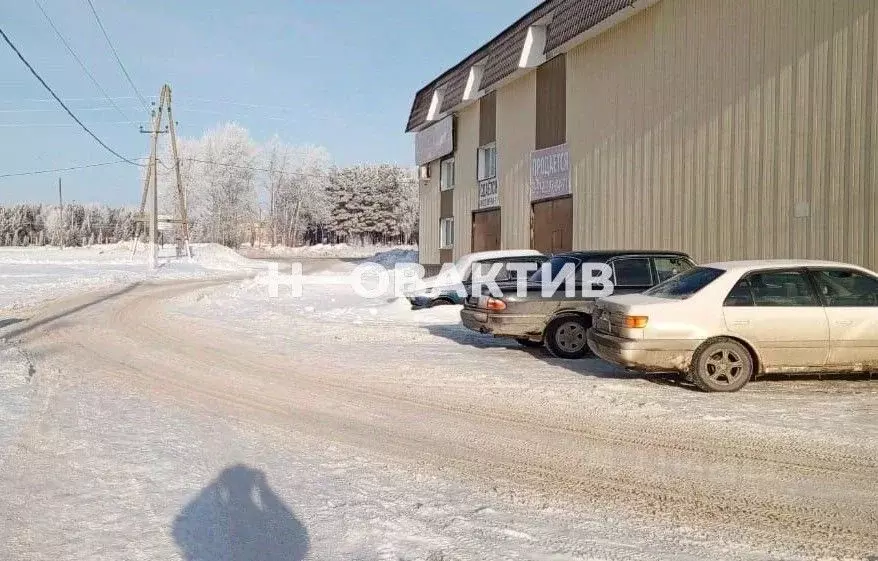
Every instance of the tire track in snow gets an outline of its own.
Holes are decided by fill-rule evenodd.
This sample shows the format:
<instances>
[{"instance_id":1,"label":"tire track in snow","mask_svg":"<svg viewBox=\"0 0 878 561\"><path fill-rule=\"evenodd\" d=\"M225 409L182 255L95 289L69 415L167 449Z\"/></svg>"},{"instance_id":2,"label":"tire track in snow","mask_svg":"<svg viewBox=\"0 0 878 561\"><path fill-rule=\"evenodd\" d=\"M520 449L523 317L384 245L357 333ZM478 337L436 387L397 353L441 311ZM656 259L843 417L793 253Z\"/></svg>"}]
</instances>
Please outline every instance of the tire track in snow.
<instances>
[{"instance_id":1,"label":"tire track in snow","mask_svg":"<svg viewBox=\"0 0 878 561\"><path fill-rule=\"evenodd\" d=\"M783 494L787 480L805 477L828 486L841 477L850 480L837 490L851 492L875 486L874 457L838 453L816 447L789 446L774 442L769 450L685 431L661 430L643 436L638 425L622 418L612 430L592 417L579 418L576 425L557 424L519 411L514 415L493 406L485 400L456 402L441 398L441 391L422 396L389 384L374 385L340 370L338 364L289 364L215 329L177 317L167 318L160 301L193 289L194 284L148 287L87 313L56 333L70 350L70 363L101 364L100 373L190 406L229 408L244 420L258 414L257 420L323 436L401 462L441 471L450 470L488 485L494 482L523 495L531 493L564 501L623 506L641 515L676 518L703 525L735 526L761 541L791 540L807 551L860 553L876 541L876 511L868 505ZM756 489L699 480L691 476L692 467L707 463L720 466L732 460L755 476L771 470L780 491L764 487ZM689 472L671 469L674 462L656 462L654 472L624 464L626 454L645 450L660 460L683 454L679 465L689 463ZM609 466L602 455L623 461ZM576 452L583 446L595 448L592 453ZM725 476L733 483L735 474L726 468Z\"/></svg>"}]
</instances>

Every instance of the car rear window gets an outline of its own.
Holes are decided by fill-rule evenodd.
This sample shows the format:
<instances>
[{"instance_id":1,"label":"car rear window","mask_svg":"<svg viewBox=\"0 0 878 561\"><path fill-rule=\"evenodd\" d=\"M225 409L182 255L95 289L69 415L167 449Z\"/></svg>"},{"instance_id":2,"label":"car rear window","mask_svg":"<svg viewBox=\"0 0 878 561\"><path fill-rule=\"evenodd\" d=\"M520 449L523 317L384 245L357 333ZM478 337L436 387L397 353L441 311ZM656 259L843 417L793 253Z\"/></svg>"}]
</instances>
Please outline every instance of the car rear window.
<instances>
[{"instance_id":1,"label":"car rear window","mask_svg":"<svg viewBox=\"0 0 878 561\"><path fill-rule=\"evenodd\" d=\"M687 299L699 291L724 274L723 270L707 267L695 267L667 280L644 292L645 295L671 299Z\"/></svg>"},{"instance_id":2,"label":"car rear window","mask_svg":"<svg viewBox=\"0 0 878 561\"><path fill-rule=\"evenodd\" d=\"M577 272L582 260L571 256L556 256L549 260L548 263L551 269L551 276L553 280L559 275L564 265L570 263L577 267ZM528 279L532 282L541 282L543 269L545 264Z\"/></svg>"}]
</instances>

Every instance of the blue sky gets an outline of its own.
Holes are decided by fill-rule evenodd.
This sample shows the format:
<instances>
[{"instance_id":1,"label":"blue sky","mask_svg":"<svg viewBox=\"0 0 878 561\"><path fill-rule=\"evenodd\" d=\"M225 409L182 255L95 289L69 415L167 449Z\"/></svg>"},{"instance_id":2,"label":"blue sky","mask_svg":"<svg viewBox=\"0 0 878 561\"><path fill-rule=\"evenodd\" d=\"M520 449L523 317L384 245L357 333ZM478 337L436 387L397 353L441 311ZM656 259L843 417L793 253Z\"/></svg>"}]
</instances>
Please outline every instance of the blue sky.
<instances>
[{"instance_id":1,"label":"blue sky","mask_svg":"<svg viewBox=\"0 0 878 561\"><path fill-rule=\"evenodd\" d=\"M219 122L234 121L248 128L257 141L277 134L288 143L325 145L338 164L384 161L411 165L414 140L402 132L415 91L533 7L537 0L260 0L245 2L238 0L92 0L137 88L145 96L156 96L165 81L173 87L175 116L180 136L197 136ZM112 108L64 48L33 0L3 2L2 28L43 77L91 129L109 145L130 158L146 155L148 137L137 132L140 124L146 124L146 114L119 69L85 0L38 0L102 86L129 118L124 118ZM0 47L0 175L115 160L77 127L30 74L4 42ZM140 200L139 170L131 166L117 165L62 173L66 200L130 204ZM26 177L0 178L0 203L56 200L58 173Z\"/></svg>"}]
</instances>

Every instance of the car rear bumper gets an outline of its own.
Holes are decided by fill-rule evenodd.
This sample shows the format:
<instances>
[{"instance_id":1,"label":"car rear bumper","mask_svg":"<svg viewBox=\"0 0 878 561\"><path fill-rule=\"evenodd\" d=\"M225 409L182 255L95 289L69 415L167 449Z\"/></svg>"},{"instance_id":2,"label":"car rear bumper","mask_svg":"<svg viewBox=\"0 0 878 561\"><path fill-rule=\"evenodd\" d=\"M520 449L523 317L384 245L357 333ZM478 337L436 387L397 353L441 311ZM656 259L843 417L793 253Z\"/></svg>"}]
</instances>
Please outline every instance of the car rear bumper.
<instances>
[{"instance_id":1,"label":"car rear bumper","mask_svg":"<svg viewBox=\"0 0 878 561\"><path fill-rule=\"evenodd\" d=\"M461 312L461 319L464 326L474 331L503 337L524 338L533 338L541 336L544 326L544 316L500 314L493 314L481 309L465 308Z\"/></svg>"},{"instance_id":2,"label":"car rear bumper","mask_svg":"<svg viewBox=\"0 0 878 561\"><path fill-rule=\"evenodd\" d=\"M587 337L589 348L599 357L608 362L631 369L650 372L686 372L691 362L693 354L702 341L694 340L638 340L621 338L607 333L589 329Z\"/></svg>"}]
</instances>

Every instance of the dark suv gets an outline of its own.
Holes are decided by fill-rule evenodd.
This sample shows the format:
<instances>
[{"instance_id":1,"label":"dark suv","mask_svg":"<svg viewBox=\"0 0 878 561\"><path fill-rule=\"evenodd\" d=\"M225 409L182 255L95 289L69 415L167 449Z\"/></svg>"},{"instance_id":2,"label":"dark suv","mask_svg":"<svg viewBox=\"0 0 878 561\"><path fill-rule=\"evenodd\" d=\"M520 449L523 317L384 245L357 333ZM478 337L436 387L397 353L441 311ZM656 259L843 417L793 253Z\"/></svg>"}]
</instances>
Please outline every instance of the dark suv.
<instances>
[{"instance_id":1,"label":"dark suv","mask_svg":"<svg viewBox=\"0 0 878 561\"><path fill-rule=\"evenodd\" d=\"M591 326L591 314L595 298L582 295L582 269L584 264L599 263L608 265L612 272L611 280L614 286L614 294L621 294L641 292L694 266L694 261L685 253L671 251L639 250L630 251L612 250L577 251L554 255L545 267L551 267L552 278L556 278L565 265L575 267L576 296L567 296L563 286L550 295L543 295L543 269L537 271L528 280L526 294L519 296L514 283L498 283L504 296L498 298L490 296L487 289L480 295L471 295L466 301L461 316L463 324L468 328L481 333L513 338L523 345L536 347L545 344L551 353L560 358L581 358L589 352L586 340L586 332Z\"/></svg>"}]
</instances>

